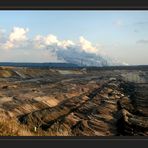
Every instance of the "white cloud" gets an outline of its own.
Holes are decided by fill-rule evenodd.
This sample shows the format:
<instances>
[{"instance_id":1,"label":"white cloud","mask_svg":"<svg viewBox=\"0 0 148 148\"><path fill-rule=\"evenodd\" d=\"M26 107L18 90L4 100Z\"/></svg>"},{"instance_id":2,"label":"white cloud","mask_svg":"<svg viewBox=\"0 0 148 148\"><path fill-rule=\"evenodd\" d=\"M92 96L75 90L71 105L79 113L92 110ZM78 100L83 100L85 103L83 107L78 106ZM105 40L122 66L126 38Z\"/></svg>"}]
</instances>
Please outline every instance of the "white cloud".
<instances>
[{"instance_id":1,"label":"white cloud","mask_svg":"<svg viewBox=\"0 0 148 148\"><path fill-rule=\"evenodd\" d=\"M89 40L86 40L82 35L79 39L81 47L82 47L82 51L83 50L86 52L91 53L95 53L95 55L98 51L98 49L93 46L92 46L91 42L87 41Z\"/></svg>"},{"instance_id":2,"label":"white cloud","mask_svg":"<svg viewBox=\"0 0 148 148\"><path fill-rule=\"evenodd\" d=\"M29 30L30 29L26 28L14 27L12 30L12 31L9 36L7 41L6 42L3 46L4 49L8 49L17 48L22 45L20 44L24 44L25 41L27 41L27 34Z\"/></svg>"},{"instance_id":3,"label":"white cloud","mask_svg":"<svg viewBox=\"0 0 148 148\"><path fill-rule=\"evenodd\" d=\"M93 63L95 65L104 65L109 58L108 59L106 55L102 50L102 46L99 44L94 46L93 44L82 36L81 35L77 43L70 40L59 40L55 35L49 34L45 36L41 35L37 35L34 37L30 39L28 38L27 34L29 30L28 28L16 27L15 26L7 37L6 37L4 42L0 42L0 47L1 51L0 60L4 61L33 62L71 62L75 63L80 64L82 59L86 62L84 63L89 65ZM3 58L3 54L7 54L7 58Z\"/></svg>"},{"instance_id":4,"label":"white cloud","mask_svg":"<svg viewBox=\"0 0 148 148\"><path fill-rule=\"evenodd\" d=\"M26 28L14 27L12 31L9 36L9 41L14 42L19 41L23 41L27 40L27 35L26 35L29 30L30 29Z\"/></svg>"},{"instance_id":5,"label":"white cloud","mask_svg":"<svg viewBox=\"0 0 148 148\"><path fill-rule=\"evenodd\" d=\"M46 36L43 36L39 35L35 36L34 40L34 44L36 48L44 48L50 45L56 44L60 43L59 42L56 36L55 36L51 34L50 34Z\"/></svg>"},{"instance_id":6,"label":"white cloud","mask_svg":"<svg viewBox=\"0 0 148 148\"><path fill-rule=\"evenodd\" d=\"M37 35L34 39L34 46L37 48L43 48L50 49L48 50L55 48L53 47L57 48L54 50L63 49L68 49L68 47L80 48L78 49L88 53L93 53L97 54L99 50L95 47L92 44L92 43L87 40L82 36L79 38L79 43L74 43L73 41L69 40L65 40L61 41L57 39L57 37L51 34L50 34L46 36Z\"/></svg>"},{"instance_id":7,"label":"white cloud","mask_svg":"<svg viewBox=\"0 0 148 148\"><path fill-rule=\"evenodd\" d=\"M45 48L44 39L44 37L40 35L38 35L34 38L33 43L36 49L37 48Z\"/></svg>"},{"instance_id":8,"label":"white cloud","mask_svg":"<svg viewBox=\"0 0 148 148\"><path fill-rule=\"evenodd\" d=\"M67 48L75 45L75 43L73 41L69 40L63 40L65 41L58 42L58 46L63 47L61 48L67 49Z\"/></svg>"},{"instance_id":9,"label":"white cloud","mask_svg":"<svg viewBox=\"0 0 148 148\"><path fill-rule=\"evenodd\" d=\"M13 48L15 44L12 42L8 40L4 45L4 47L3 45L4 49L9 49Z\"/></svg>"},{"instance_id":10,"label":"white cloud","mask_svg":"<svg viewBox=\"0 0 148 148\"><path fill-rule=\"evenodd\" d=\"M47 35L44 39L46 45L50 45L55 44L59 42L56 36L49 34L51 35Z\"/></svg>"}]
</instances>

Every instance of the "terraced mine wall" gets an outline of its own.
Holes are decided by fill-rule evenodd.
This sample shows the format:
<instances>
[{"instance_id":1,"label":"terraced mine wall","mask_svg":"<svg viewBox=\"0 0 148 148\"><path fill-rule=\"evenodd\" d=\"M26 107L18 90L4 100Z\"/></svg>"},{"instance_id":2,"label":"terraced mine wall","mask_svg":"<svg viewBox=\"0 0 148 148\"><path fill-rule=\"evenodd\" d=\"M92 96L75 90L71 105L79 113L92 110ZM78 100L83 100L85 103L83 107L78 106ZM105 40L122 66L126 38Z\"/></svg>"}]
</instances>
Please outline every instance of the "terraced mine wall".
<instances>
[{"instance_id":1,"label":"terraced mine wall","mask_svg":"<svg viewBox=\"0 0 148 148\"><path fill-rule=\"evenodd\" d=\"M51 135L54 136L123 136L127 135L136 136L148 136L148 99L147 101L148 93L148 70L104 70L76 69L69 70L67 69L42 69L36 68L36 69L16 67L0 67L0 109L6 116L8 121L12 119L21 127L23 126L22 130L27 129L26 134L32 135L47 136Z\"/></svg>"}]
</instances>

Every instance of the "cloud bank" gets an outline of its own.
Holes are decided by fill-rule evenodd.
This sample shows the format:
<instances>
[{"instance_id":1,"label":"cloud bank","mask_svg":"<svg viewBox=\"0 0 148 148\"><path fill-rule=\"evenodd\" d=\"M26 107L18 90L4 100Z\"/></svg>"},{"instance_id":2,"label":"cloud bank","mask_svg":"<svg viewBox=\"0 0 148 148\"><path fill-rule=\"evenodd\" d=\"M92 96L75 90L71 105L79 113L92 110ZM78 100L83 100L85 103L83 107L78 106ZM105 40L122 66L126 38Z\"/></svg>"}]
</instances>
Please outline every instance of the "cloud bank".
<instances>
[{"instance_id":1,"label":"cloud bank","mask_svg":"<svg viewBox=\"0 0 148 148\"><path fill-rule=\"evenodd\" d=\"M102 51L101 46L95 46L83 36L80 36L77 42L74 42L70 40L59 40L55 35L49 34L45 36L39 34L30 39L28 36L29 29L27 28L17 27L13 27L12 31L7 35L1 33L1 30L0 33L0 61L7 62L67 62L76 64L81 65L92 66L96 66L117 65L121 65L121 63L120 62L116 62L109 57L105 56Z\"/></svg>"}]
</instances>

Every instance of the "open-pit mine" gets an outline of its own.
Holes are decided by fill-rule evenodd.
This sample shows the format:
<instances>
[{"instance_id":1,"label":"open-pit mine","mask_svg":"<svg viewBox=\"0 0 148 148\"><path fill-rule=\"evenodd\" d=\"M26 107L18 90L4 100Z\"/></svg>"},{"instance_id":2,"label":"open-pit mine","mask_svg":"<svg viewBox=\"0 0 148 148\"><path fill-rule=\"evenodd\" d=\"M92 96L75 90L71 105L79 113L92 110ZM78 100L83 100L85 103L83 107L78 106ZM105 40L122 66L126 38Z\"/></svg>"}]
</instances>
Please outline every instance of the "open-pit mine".
<instances>
[{"instance_id":1,"label":"open-pit mine","mask_svg":"<svg viewBox=\"0 0 148 148\"><path fill-rule=\"evenodd\" d=\"M71 69L65 68L47 68L15 67L1 66L0 69L0 136L148 136L148 67L140 68L111 69L87 68L75 68Z\"/></svg>"}]
</instances>

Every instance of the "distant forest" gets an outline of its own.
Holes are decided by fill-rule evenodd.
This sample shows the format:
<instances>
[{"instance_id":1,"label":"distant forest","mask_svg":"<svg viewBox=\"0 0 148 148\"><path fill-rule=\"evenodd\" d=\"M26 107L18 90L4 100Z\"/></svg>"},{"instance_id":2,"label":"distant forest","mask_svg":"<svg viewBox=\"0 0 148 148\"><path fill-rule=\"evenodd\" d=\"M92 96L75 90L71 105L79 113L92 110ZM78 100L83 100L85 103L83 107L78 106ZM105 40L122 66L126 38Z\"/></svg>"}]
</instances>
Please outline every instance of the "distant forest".
<instances>
[{"instance_id":1,"label":"distant forest","mask_svg":"<svg viewBox=\"0 0 148 148\"><path fill-rule=\"evenodd\" d=\"M96 67L88 66L79 66L75 64L71 63L26 63L10 62L0 62L0 66L6 66L19 67L23 67L38 68L53 68L68 69L79 69L86 68L90 70L130 70L128 69L135 70L133 69L138 70L136 69L140 70L144 70L148 69L148 65L143 65L127 66L106 66L100 67L94 66Z\"/></svg>"}]
</instances>

